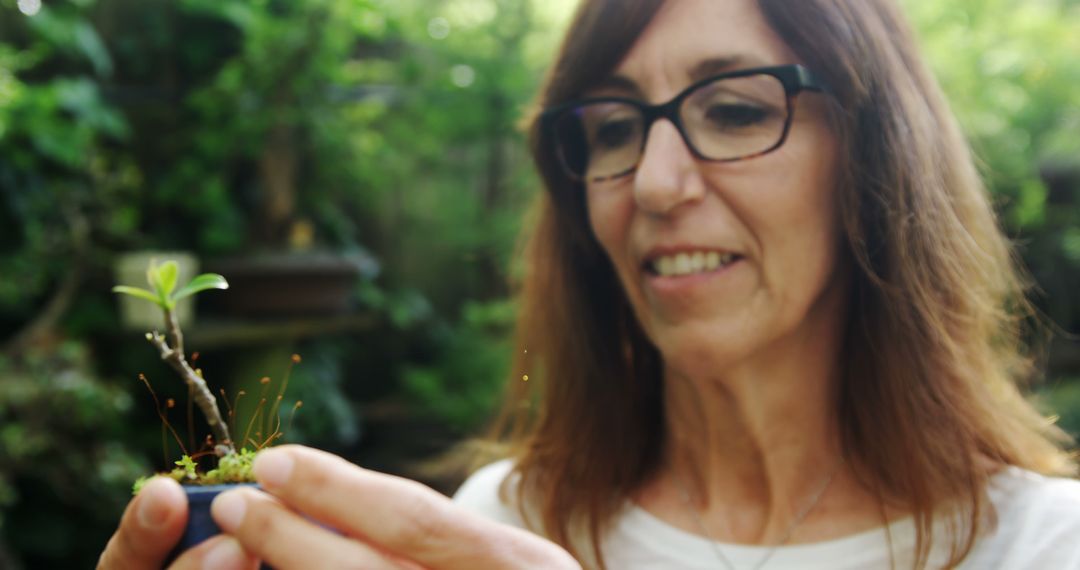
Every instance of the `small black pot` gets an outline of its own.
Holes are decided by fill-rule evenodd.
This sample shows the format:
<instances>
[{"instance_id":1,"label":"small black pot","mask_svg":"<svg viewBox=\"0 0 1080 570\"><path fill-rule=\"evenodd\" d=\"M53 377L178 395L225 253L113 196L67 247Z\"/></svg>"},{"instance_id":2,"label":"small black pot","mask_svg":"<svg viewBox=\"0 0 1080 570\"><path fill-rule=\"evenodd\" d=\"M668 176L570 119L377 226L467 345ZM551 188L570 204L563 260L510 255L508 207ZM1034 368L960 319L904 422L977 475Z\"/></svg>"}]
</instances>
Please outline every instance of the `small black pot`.
<instances>
[{"instance_id":1,"label":"small black pot","mask_svg":"<svg viewBox=\"0 0 1080 570\"><path fill-rule=\"evenodd\" d=\"M221 530L214 521L211 515L210 508L213 499L222 492L239 487L246 486L258 488L256 483L243 483L241 484L202 485L186 485L182 487L187 495L189 508L188 522L181 540L170 554L166 562L166 567L170 564L181 554L185 551L216 535L221 534ZM264 563L260 568L269 569Z\"/></svg>"}]
</instances>

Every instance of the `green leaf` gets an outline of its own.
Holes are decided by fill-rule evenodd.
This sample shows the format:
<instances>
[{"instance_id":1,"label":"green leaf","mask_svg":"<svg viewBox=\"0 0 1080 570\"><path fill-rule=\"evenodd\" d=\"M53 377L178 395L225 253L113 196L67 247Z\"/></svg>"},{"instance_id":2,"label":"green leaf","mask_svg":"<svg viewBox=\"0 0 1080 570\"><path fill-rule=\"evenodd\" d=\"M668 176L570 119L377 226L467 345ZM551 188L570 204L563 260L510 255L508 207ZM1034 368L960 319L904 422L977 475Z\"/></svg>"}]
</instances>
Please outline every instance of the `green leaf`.
<instances>
[{"instance_id":1,"label":"green leaf","mask_svg":"<svg viewBox=\"0 0 1080 570\"><path fill-rule=\"evenodd\" d=\"M203 274L196 277L172 296L171 300L174 302L205 290L214 289L228 289L228 284L223 276L216 274Z\"/></svg>"},{"instance_id":2,"label":"green leaf","mask_svg":"<svg viewBox=\"0 0 1080 570\"><path fill-rule=\"evenodd\" d=\"M152 292L141 288L126 286L114 286L112 289L113 292L127 295L147 300L159 306L163 306L161 300Z\"/></svg>"},{"instance_id":3,"label":"green leaf","mask_svg":"<svg viewBox=\"0 0 1080 570\"><path fill-rule=\"evenodd\" d=\"M149 286L156 293L160 292L157 281L157 263L155 259L151 259L148 266L146 275Z\"/></svg>"},{"instance_id":4,"label":"green leaf","mask_svg":"<svg viewBox=\"0 0 1080 570\"><path fill-rule=\"evenodd\" d=\"M182 468L187 472L194 473L196 469L196 465L191 457L187 455L183 455L181 459L174 462L175 465Z\"/></svg>"},{"instance_id":5,"label":"green leaf","mask_svg":"<svg viewBox=\"0 0 1080 570\"><path fill-rule=\"evenodd\" d=\"M167 310L172 309L168 294L165 294L160 269L156 259L151 259L147 271L147 280L153 293L157 298L158 305Z\"/></svg>"},{"instance_id":6,"label":"green leaf","mask_svg":"<svg viewBox=\"0 0 1080 570\"><path fill-rule=\"evenodd\" d=\"M108 52L101 38L93 27L87 22L78 22L73 28L73 43L78 49L92 64L98 76L111 76L113 69L113 64Z\"/></svg>"},{"instance_id":7,"label":"green leaf","mask_svg":"<svg viewBox=\"0 0 1080 570\"><path fill-rule=\"evenodd\" d=\"M181 459L175 462L177 468L172 471L171 475L178 480L194 480L197 476L197 465L190 456L184 455Z\"/></svg>"},{"instance_id":8,"label":"green leaf","mask_svg":"<svg viewBox=\"0 0 1080 570\"><path fill-rule=\"evenodd\" d=\"M178 264L174 261L170 260L157 267L157 280L160 288L159 293L166 298L173 293L177 285L178 273Z\"/></svg>"}]
</instances>

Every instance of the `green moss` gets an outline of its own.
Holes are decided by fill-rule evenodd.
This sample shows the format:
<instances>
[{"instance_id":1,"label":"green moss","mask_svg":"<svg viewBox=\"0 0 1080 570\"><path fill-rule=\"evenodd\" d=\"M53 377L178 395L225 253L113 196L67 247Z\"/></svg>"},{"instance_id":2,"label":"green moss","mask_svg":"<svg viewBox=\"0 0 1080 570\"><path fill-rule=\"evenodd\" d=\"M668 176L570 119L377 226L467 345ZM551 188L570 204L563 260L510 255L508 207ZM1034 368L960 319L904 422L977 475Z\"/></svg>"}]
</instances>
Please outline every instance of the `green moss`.
<instances>
[{"instance_id":1,"label":"green moss","mask_svg":"<svg viewBox=\"0 0 1080 570\"><path fill-rule=\"evenodd\" d=\"M246 448L235 454L225 456L220 459L218 467L202 475L202 484L212 484L235 483L254 482L254 476L252 470L252 466L256 453Z\"/></svg>"},{"instance_id":2,"label":"green moss","mask_svg":"<svg viewBox=\"0 0 1080 570\"><path fill-rule=\"evenodd\" d=\"M255 482L252 466L256 453L250 449L245 448L234 454L227 455L220 458L217 467L205 472L199 471L197 463L189 456L185 455L179 460L175 462L176 468L169 472L157 474L172 478L184 485L211 485L235 483L250 483ZM133 494L137 495L142 488L152 477L140 477L133 486Z\"/></svg>"}]
</instances>

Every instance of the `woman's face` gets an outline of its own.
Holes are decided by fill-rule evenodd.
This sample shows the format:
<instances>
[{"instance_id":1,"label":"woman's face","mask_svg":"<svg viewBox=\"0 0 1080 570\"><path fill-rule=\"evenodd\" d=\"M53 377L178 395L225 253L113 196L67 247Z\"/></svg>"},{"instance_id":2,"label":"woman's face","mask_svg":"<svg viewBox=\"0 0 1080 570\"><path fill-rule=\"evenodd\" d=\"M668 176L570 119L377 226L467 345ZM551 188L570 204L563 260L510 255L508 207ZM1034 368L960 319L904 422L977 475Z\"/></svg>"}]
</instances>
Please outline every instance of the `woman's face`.
<instances>
[{"instance_id":1,"label":"woman's face","mask_svg":"<svg viewBox=\"0 0 1080 570\"><path fill-rule=\"evenodd\" d=\"M839 245L834 183L837 143L827 124L822 94L803 92L797 100L790 132L785 144L769 154L737 162L713 163L696 160L670 121L658 120L652 127L637 171L618 179L589 184L587 201L592 230L616 269L639 321L665 358L666 365L690 373L695 367L731 365L753 356L769 358L768 348L820 334L823 323L835 322L842 288L835 277ZM623 95L655 103L667 101L702 76L742 68L799 63L766 23L754 0L668 0L613 74L622 79L588 95ZM711 253L712 262L731 254L733 261L718 268L671 274L671 265L693 264L694 255L708 261ZM657 269L664 264L670 265L663 276Z\"/></svg>"}]
</instances>

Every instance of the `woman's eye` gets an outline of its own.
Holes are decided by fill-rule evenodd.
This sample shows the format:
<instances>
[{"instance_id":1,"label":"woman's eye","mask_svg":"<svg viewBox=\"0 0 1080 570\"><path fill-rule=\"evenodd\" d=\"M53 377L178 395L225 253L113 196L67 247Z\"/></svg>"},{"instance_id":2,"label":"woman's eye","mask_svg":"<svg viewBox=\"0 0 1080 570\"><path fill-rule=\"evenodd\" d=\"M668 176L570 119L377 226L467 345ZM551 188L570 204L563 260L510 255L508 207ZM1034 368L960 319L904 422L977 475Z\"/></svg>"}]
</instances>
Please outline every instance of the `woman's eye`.
<instances>
[{"instance_id":1,"label":"woman's eye","mask_svg":"<svg viewBox=\"0 0 1080 570\"><path fill-rule=\"evenodd\" d=\"M719 129L729 129L750 127L763 123L769 119L770 113L768 109L762 107L746 104L717 104L710 107L706 110L705 117L708 125Z\"/></svg>"},{"instance_id":2,"label":"woman's eye","mask_svg":"<svg viewBox=\"0 0 1080 570\"><path fill-rule=\"evenodd\" d=\"M596 126L594 132L593 141L593 145L597 147L610 148L618 148L631 143L636 136L637 122L632 119L617 119L606 121Z\"/></svg>"}]
</instances>

